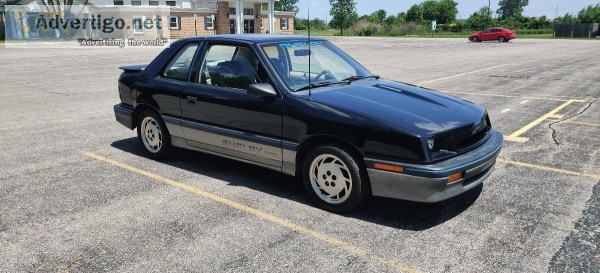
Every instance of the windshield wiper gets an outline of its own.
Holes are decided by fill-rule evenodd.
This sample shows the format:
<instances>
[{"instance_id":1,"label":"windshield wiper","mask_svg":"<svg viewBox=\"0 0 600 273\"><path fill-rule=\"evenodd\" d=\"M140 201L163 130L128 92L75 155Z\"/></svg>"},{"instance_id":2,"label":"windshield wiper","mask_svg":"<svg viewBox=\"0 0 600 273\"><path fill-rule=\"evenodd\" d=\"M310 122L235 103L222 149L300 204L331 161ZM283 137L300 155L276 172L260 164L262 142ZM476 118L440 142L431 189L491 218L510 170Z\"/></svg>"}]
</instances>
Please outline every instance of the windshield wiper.
<instances>
[{"instance_id":1,"label":"windshield wiper","mask_svg":"<svg viewBox=\"0 0 600 273\"><path fill-rule=\"evenodd\" d=\"M323 87L336 84L338 84L341 82L332 82L326 81L328 82L311 83L313 84L307 85L305 86L297 89L294 91L300 91L309 89L314 88Z\"/></svg>"},{"instance_id":2,"label":"windshield wiper","mask_svg":"<svg viewBox=\"0 0 600 273\"><path fill-rule=\"evenodd\" d=\"M378 79L381 77L377 75L362 76L358 75L355 76L352 76L342 80L342 82L346 82L350 83L357 80L365 79L370 78Z\"/></svg>"}]
</instances>

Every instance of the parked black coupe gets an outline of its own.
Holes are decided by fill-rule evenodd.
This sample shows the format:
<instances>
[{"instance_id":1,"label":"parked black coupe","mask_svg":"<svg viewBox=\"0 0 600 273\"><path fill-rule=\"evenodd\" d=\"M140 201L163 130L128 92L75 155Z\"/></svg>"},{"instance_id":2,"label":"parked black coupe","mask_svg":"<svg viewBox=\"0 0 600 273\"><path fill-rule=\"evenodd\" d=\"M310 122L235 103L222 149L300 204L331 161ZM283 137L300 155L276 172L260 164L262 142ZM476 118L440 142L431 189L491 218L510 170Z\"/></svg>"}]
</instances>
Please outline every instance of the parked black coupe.
<instances>
[{"instance_id":1,"label":"parked black coupe","mask_svg":"<svg viewBox=\"0 0 600 273\"><path fill-rule=\"evenodd\" d=\"M120 104L114 106L117 121L131 129L137 128L139 141L150 158L164 158L176 147L209 153L257 165L302 178L309 196L322 208L336 212L348 211L358 206L370 195L425 202L437 202L458 195L479 185L491 174L502 145L502 135L493 130L485 109L470 102L412 85L383 79L372 74L328 41L297 36L257 35L224 35L183 39L173 43L148 65L121 67L124 71L119 79Z\"/></svg>"}]
</instances>

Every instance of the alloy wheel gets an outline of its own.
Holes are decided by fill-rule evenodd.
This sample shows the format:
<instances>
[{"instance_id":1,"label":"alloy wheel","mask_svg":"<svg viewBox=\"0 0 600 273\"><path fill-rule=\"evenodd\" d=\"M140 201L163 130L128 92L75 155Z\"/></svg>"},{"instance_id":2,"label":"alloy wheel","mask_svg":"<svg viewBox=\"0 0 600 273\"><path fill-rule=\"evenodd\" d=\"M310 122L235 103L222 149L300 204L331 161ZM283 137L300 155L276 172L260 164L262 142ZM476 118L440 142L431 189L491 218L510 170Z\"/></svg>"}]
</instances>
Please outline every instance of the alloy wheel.
<instances>
[{"instance_id":1,"label":"alloy wheel","mask_svg":"<svg viewBox=\"0 0 600 273\"><path fill-rule=\"evenodd\" d=\"M162 146L163 142L163 137L161 129L158 123L154 118L150 117L145 117L142 122L141 133L143 143L147 150L153 153L159 152Z\"/></svg>"},{"instance_id":2,"label":"alloy wheel","mask_svg":"<svg viewBox=\"0 0 600 273\"><path fill-rule=\"evenodd\" d=\"M349 170L345 163L341 159L334 155L330 154L323 154L316 157L311 164L309 177L312 187L312 188L319 198L330 204L340 204L349 198L352 190L352 178Z\"/></svg>"}]
</instances>

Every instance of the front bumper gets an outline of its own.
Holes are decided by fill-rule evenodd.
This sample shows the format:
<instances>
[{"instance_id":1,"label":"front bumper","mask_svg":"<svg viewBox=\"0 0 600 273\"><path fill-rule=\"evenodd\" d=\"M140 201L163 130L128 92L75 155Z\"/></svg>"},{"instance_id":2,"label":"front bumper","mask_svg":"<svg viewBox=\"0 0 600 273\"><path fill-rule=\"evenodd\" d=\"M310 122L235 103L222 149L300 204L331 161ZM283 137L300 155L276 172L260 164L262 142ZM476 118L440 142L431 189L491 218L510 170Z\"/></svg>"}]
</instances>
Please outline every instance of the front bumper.
<instances>
[{"instance_id":1,"label":"front bumper","mask_svg":"<svg viewBox=\"0 0 600 273\"><path fill-rule=\"evenodd\" d=\"M408 164L370 159L364 159L368 167L376 163L390 164L404 167L405 173L399 173L384 171L372 168L367 169L371 184L372 194L376 196L430 203L442 201L458 195L474 188L483 182L486 178L490 176L495 166L496 159L501 149L503 140L502 134L492 130L487 141L477 148L468 152L435 164L425 165ZM448 185L448 176L458 172L464 172L463 178Z\"/></svg>"},{"instance_id":2,"label":"front bumper","mask_svg":"<svg viewBox=\"0 0 600 273\"><path fill-rule=\"evenodd\" d=\"M130 129L131 129L135 128L134 124L133 119L134 110L132 108L122 104L118 104L113 107L115 115L117 121L126 127Z\"/></svg>"}]
</instances>

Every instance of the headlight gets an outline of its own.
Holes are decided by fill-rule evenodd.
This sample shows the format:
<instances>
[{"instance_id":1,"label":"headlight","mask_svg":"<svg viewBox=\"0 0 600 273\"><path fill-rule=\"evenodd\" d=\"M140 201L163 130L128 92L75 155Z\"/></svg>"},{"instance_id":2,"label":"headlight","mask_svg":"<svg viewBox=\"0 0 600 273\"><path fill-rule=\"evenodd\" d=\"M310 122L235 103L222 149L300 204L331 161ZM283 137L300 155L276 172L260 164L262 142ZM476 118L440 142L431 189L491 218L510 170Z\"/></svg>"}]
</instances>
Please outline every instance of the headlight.
<instances>
[{"instance_id":1,"label":"headlight","mask_svg":"<svg viewBox=\"0 0 600 273\"><path fill-rule=\"evenodd\" d=\"M432 150L434 146L435 142L434 143L434 139L428 139L427 142L429 150Z\"/></svg>"}]
</instances>

